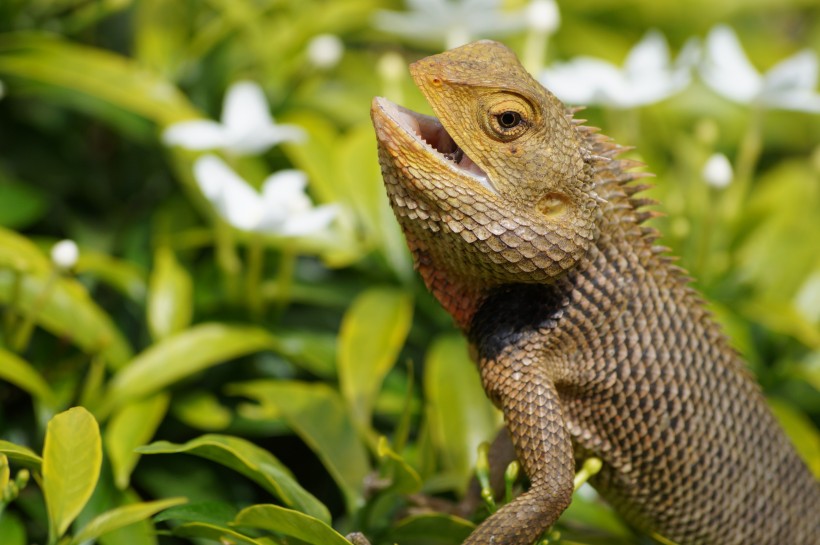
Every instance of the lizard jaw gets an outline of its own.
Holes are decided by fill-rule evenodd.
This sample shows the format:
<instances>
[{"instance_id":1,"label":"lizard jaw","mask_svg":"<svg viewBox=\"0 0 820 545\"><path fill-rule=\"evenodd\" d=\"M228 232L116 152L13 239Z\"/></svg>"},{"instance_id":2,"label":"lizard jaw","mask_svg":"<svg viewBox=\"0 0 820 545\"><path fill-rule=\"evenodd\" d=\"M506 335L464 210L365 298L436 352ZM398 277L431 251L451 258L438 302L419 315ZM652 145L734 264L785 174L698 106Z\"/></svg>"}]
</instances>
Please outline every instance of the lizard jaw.
<instances>
[{"instance_id":1,"label":"lizard jaw","mask_svg":"<svg viewBox=\"0 0 820 545\"><path fill-rule=\"evenodd\" d=\"M418 113L398 105L382 97L376 97L373 102L372 109L374 119L377 123L377 133L381 133L378 121L390 123L392 130L399 129L408 135L425 150L427 154L437 158L445 167L463 175L467 175L493 194L498 195L498 192L485 172L464 152L447 132L437 118Z\"/></svg>"}]
</instances>

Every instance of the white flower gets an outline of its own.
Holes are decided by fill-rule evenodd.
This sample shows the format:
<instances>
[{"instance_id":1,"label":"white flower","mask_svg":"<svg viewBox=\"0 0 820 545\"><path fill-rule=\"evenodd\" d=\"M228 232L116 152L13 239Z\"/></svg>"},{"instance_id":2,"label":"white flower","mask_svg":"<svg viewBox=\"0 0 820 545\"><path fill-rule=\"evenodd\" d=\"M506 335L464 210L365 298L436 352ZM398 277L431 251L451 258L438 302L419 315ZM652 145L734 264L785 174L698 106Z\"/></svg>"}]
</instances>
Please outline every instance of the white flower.
<instances>
[{"instance_id":1,"label":"white flower","mask_svg":"<svg viewBox=\"0 0 820 545\"><path fill-rule=\"evenodd\" d=\"M530 28L538 32L551 34L560 26L560 14L555 0L532 0L527 7L527 17Z\"/></svg>"},{"instance_id":2,"label":"white flower","mask_svg":"<svg viewBox=\"0 0 820 545\"><path fill-rule=\"evenodd\" d=\"M384 79L393 82L400 80L407 74L406 63L403 57L399 54L395 52L389 51L381 56L378 61L376 67L377 73Z\"/></svg>"},{"instance_id":3,"label":"white flower","mask_svg":"<svg viewBox=\"0 0 820 545\"><path fill-rule=\"evenodd\" d=\"M815 92L818 79L818 60L816 55L808 50L801 51L777 64L764 74L759 73L750 62L733 30L726 26L721 25L712 29L707 36L705 55L700 72L705 83L718 93L733 101L745 104L757 102L768 107L816 113L820 113L820 95Z\"/></svg>"},{"instance_id":4,"label":"white flower","mask_svg":"<svg viewBox=\"0 0 820 545\"><path fill-rule=\"evenodd\" d=\"M698 44L690 40L681 51L676 62L672 64L666 39L658 31L650 31L629 52L622 69L602 59L587 57L578 57L566 63L559 63L542 71L539 80L561 100L573 104L600 104L620 108L628 108L658 102L680 91L691 82L691 67L698 54Z\"/></svg>"},{"instance_id":5,"label":"white flower","mask_svg":"<svg viewBox=\"0 0 820 545\"><path fill-rule=\"evenodd\" d=\"M297 141L304 138L304 133L301 128L293 125L276 125L269 111L264 92L258 84L248 81L234 83L227 91L223 105L221 123L202 119L179 122L169 127L163 132L163 140L166 145L172 146L176 145L192 150L223 149L236 155L256 154L264 151L276 144L286 141Z\"/></svg>"},{"instance_id":6,"label":"white flower","mask_svg":"<svg viewBox=\"0 0 820 545\"><path fill-rule=\"evenodd\" d=\"M501 0L406 0L410 12L400 12L380 10L375 13L374 25L381 30L407 38L439 44L443 42L448 49L462 45L478 37L485 37L501 35L525 28L527 23L524 9L511 14L501 10Z\"/></svg>"},{"instance_id":7,"label":"white flower","mask_svg":"<svg viewBox=\"0 0 820 545\"><path fill-rule=\"evenodd\" d=\"M77 245L73 240L65 239L55 244L51 250L51 258L56 267L63 270L67 270L73 268L77 263L79 256L79 250Z\"/></svg>"},{"instance_id":8,"label":"white flower","mask_svg":"<svg viewBox=\"0 0 820 545\"><path fill-rule=\"evenodd\" d=\"M217 156L207 154L197 159L194 165L195 178L205 196L228 223L241 230L283 236L299 236L308 235L325 229L337 214L336 206L330 205L314 207L305 192L307 181L305 173L297 170L284 170L273 174L264 181L261 194L250 186Z\"/></svg>"},{"instance_id":9,"label":"white flower","mask_svg":"<svg viewBox=\"0 0 820 545\"><path fill-rule=\"evenodd\" d=\"M330 68L336 65L340 60L344 52L344 44L337 36L330 34L319 34L310 40L307 46L307 54L308 58L313 65L319 68Z\"/></svg>"},{"instance_id":10,"label":"white flower","mask_svg":"<svg viewBox=\"0 0 820 545\"><path fill-rule=\"evenodd\" d=\"M710 185L717 188L723 188L728 186L731 182L734 176L731 164L726 156L720 153L715 153L706 162L702 170L702 178Z\"/></svg>"}]
</instances>

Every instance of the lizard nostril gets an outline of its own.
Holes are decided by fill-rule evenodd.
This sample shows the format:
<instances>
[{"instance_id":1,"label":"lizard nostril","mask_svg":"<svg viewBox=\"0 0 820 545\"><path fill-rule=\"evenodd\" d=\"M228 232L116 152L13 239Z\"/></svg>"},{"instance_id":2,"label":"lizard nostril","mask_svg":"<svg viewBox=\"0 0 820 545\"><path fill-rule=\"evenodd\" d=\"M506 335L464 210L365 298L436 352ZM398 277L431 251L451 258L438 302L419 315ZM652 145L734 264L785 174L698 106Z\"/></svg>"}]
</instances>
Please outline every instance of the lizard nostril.
<instances>
[{"instance_id":1,"label":"lizard nostril","mask_svg":"<svg viewBox=\"0 0 820 545\"><path fill-rule=\"evenodd\" d=\"M568 208L569 203L569 199L565 194L556 192L549 192L536 203L536 209L545 216L551 218L557 218L565 214Z\"/></svg>"}]
</instances>

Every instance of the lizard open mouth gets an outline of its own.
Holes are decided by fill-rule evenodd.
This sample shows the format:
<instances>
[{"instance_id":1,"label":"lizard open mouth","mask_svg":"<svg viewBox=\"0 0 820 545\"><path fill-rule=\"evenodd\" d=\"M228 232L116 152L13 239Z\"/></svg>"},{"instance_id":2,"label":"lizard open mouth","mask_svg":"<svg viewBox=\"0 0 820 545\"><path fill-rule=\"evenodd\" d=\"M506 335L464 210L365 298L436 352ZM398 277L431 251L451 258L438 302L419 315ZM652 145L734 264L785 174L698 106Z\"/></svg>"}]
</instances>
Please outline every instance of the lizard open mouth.
<instances>
[{"instance_id":1,"label":"lizard open mouth","mask_svg":"<svg viewBox=\"0 0 820 545\"><path fill-rule=\"evenodd\" d=\"M465 153L448 133L437 118L412 111L380 97L375 99L375 103L392 121L429 150L442 159L445 164L464 174L468 175L493 193L497 193L485 172Z\"/></svg>"}]
</instances>

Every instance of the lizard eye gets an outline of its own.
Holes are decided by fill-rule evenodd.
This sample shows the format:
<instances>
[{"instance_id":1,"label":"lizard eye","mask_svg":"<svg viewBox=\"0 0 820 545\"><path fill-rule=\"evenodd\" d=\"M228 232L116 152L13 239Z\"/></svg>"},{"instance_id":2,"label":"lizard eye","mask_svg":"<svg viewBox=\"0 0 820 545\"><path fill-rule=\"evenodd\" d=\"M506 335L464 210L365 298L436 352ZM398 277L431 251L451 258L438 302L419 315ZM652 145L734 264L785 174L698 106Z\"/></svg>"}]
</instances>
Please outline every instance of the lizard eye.
<instances>
[{"instance_id":1,"label":"lizard eye","mask_svg":"<svg viewBox=\"0 0 820 545\"><path fill-rule=\"evenodd\" d=\"M529 101L518 95L507 93L500 95L495 95L489 97L479 110L480 123L487 135L496 140L504 142L509 142L525 135L534 123L534 110Z\"/></svg>"},{"instance_id":2,"label":"lizard eye","mask_svg":"<svg viewBox=\"0 0 820 545\"><path fill-rule=\"evenodd\" d=\"M513 128L519 125L522 121L522 117L518 112L512 111L506 111L496 116L497 122L502 128L507 129Z\"/></svg>"}]
</instances>

